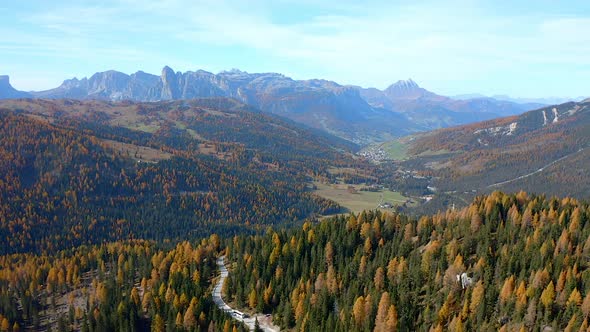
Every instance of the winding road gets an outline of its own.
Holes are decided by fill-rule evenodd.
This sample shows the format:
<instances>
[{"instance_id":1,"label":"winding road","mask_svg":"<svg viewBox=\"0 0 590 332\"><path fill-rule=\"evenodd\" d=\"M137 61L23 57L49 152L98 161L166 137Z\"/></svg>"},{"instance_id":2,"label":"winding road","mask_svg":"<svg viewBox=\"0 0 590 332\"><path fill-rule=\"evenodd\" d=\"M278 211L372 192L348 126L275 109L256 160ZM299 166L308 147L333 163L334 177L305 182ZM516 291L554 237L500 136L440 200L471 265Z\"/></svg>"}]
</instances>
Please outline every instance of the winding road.
<instances>
[{"instance_id":1,"label":"winding road","mask_svg":"<svg viewBox=\"0 0 590 332\"><path fill-rule=\"evenodd\" d=\"M225 256L222 256L217 259L217 264L220 271L220 277L214 288L212 296L215 304L222 310L231 315L233 319L240 321L247 325L251 332L254 330L256 317L257 318L261 329L266 332L279 332L280 328L272 324L272 320L271 317L263 314L257 314L252 317L244 317L244 313L230 307L222 298L222 287L224 282L228 275L228 271L224 261Z\"/></svg>"}]
</instances>

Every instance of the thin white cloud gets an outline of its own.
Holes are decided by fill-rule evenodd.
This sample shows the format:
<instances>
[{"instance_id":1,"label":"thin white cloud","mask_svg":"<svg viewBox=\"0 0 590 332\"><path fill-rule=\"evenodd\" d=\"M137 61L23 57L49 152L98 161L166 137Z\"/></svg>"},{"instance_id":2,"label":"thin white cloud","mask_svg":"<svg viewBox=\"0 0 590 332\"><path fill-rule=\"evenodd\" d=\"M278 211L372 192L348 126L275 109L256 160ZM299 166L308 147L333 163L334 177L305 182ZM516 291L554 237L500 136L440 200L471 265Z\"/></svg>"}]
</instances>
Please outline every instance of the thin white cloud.
<instances>
[{"instance_id":1,"label":"thin white cloud","mask_svg":"<svg viewBox=\"0 0 590 332\"><path fill-rule=\"evenodd\" d=\"M389 57L391 70L421 66L430 67L435 70L440 66L459 66L466 62L480 68L482 75L487 70L494 70L503 64L514 65L521 63L568 63L589 64L588 58L583 56L589 46L568 44L561 37L567 29L568 33L577 29L579 35L589 31L586 19L581 19L553 22L531 22L533 33L517 35L522 23L519 16L511 19L493 17L489 18L477 16L468 10L451 10L438 8L406 7L395 13L394 9L384 8L380 15L353 17L339 16L317 17L309 22L303 22L293 25L283 25L270 22L268 18L249 12L237 12L220 1L206 10L196 7L184 7L184 14L177 18L184 24L189 24L192 30L178 32L177 37L186 41L204 41L215 44L237 45L259 49L281 56L315 62L319 65L342 69L359 64L380 63ZM428 63L415 63L412 58L428 58ZM181 8L169 7L168 11L178 13ZM182 21L184 15L190 17L189 23ZM534 33L539 30L543 33Z\"/></svg>"},{"instance_id":2,"label":"thin white cloud","mask_svg":"<svg viewBox=\"0 0 590 332\"><path fill-rule=\"evenodd\" d=\"M198 49L220 46L256 50L264 57L284 60L289 71L297 72L298 65L318 69L323 74L342 82L383 87L400 77L412 77L444 88L444 83L459 79L472 80L504 72L511 75L527 66L590 66L590 17L553 17L549 15L524 17L491 15L479 7L477 1L458 1L445 4L424 2L405 4L384 1L362 6L355 2L339 4L325 2L281 0L284 5L322 7L317 15L287 23L273 17L273 3L266 1L240 1L210 0L192 1L170 0L158 1L114 0L100 6L72 5L30 15L25 22L42 27L46 33L40 35L18 33L15 38L0 36L1 50L9 52L28 52L69 57L85 57L98 61L102 58L115 62L119 56L124 61L137 61L140 68L142 59L162 59L162 64L181 64L185 67L193 63L188 55L172 54L159 44L169 43L191 45ZM141 38L142 42L129 41L128 38ZM240 66L231 62L227 67Z\"/></svg>"}]
</instances>

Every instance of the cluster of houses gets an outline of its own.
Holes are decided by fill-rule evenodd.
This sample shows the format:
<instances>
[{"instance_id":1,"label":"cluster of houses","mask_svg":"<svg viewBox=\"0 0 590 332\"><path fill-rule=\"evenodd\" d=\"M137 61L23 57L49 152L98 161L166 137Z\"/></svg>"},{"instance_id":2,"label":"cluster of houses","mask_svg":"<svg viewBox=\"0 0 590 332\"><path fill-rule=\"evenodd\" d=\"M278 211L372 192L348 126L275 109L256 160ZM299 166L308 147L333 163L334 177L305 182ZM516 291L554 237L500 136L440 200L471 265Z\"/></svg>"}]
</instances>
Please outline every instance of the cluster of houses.
<instances>
[{"instance_id":1,"label":"cluster of houses","mask_svg":"<svg viewBox=\"0 0 590 332\"><path fill-rule=\"evenodd\" d=\"M380 162L388 159L388 157L383 149L380 148L376 146L372 147L369 147L359 152L358 151L358 155L363 157L370 161L376 162Z\"/></svg>"}]
</instances>

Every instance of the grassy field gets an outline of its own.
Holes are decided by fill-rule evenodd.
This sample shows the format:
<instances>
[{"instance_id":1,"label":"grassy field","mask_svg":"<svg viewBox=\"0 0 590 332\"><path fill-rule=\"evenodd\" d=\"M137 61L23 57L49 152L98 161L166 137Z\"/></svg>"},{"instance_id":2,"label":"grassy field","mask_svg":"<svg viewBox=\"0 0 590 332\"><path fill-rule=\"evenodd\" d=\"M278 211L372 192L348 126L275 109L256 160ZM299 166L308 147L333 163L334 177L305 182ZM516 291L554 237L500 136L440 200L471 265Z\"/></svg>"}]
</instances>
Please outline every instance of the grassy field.
<instances>
[{"instance_id":1,"label":"grassy field","mask_svg":"<svg viewBox=\"0 0 590 332\"><path fill-rule=\"evenodd\" d=\"M376 209L381 200L381 194L383 197L383 201L391 203L394 205L400 205L408 201L408 198L400 194L401 193L387 190L383 190L379 192L359 191L362 185L352 185L358 192L353 193L349 192L348 187L351 185L345 184L334 184L330 185L317 182L313 182L317 189L315 193L325 198L333 200L353 212L360 212L363 210L367 210ZM380 209L384 211L389 209Z\"/></svg>"},{"instance_id":2,"label":"grassy field","mask_svg":"<svg viewBox=\"0 0 590 332\"><path fill-rule=\"evenodd\" d=\"M390 158L394 160L403 160L408 158L407 151L407 146L403 143L397 140L393 140L385 143L381 145L381 148L389 157Z\"/></svg>"},{"instance_id":3,"label":"grassy field","mask_svg":"<svg viewBox=\"0 0 590 332\"><path fill-rule=\"evenodd\" d=\"M124 156L128 156L132 158L146 161L155 162L165 159L170 159L172 156L172 154L148 147L130 144L111 140L103 139L102 141L104 142L115 151L122 154Z\"/></svg>"}]
</instances>

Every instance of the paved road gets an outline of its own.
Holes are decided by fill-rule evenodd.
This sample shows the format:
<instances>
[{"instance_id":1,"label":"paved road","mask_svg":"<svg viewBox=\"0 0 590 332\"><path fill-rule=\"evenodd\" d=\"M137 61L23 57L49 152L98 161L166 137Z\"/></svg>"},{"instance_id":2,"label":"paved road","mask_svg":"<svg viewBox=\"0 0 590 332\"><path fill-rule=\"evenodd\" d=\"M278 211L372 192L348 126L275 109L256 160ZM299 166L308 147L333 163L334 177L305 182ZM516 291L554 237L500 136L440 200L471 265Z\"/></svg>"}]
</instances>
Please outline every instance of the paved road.
<instances>
[{"instance_id":1,"label":"paved road","mask_svg":"<svg viewBox=\"0 0 590 332\"><path fill-rule=\"evenodd\" d=\"M266 332L279 332L280 328L272 324L271 318L265 315L261 314L254 315L253 317L243 318L238 314L244 314L237 310L233 309L223 300L221 292L223 284L228 275L228 272L225 266L224 260L224 256L217 258L217 264L220 271L220 277L213 291L213 302L222 310L229 313L233 319L237 320L246 324L251 331L254 331L255 319L258 318L260 328Z\"/></svg>"}]
</instances>

